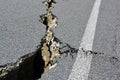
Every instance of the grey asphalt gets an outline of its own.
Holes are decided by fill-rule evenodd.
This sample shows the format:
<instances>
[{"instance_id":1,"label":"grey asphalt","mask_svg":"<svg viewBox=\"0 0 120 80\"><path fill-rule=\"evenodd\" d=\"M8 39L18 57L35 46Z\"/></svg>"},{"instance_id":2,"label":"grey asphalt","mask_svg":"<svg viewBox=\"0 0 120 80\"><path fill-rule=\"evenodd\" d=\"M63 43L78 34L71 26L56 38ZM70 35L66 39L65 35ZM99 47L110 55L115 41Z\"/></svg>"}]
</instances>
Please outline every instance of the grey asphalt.
<instances>
[{"instance_id":1,"label":"grey asphalt","mask_svg":"<svg viewBox=\"0 0 120 80\"><path fill-rule=\"evenodd\" d=\"M98 21L95 35L95 39L93 45L93 51L97 52L101 52L105 54L103 55L94 55L92 60L89 74L87 80L120 80L120 7L120 1L118 0L102 0L101 6L100 8L100 12L98 17ZM61 9L60 11L63 11L63 13L59 14L60 13L58 10L58 16L61 15L60 17L61 19L59 27L60 29L57 28L58 30L56 34L57 36L62 35L62 37L68 36L66 37L68 38L61 38L61 40L66 41L70 44L74 46L75 44L77 48L78 47L80 43L84 32L83 32L85 28L91 11L95 0L78 0L74 1L70 0L60 4L64 6L62 6L56 9L62 8ZM70 56L66 57L68 58L62 58L62 59L56 68L49 71L44 74L40 80L67 80L69 76L71 70L75 59L71 60ZM62 16L65 15L67 15L64 17L68 19L63 19L62 21ZM65 6L68 6L69 9L65 9L68 8ZM68 33L63 33L66 31ZM70 5L70 4L74 4L75 5ZM61 35L60 33L61 31ZM77 40L77 44L76 42ZM72 15L74 16L71 16ZM65 27L67 28L64 28ZM67 40L64 40L65 39Z\"/></svg>"},{"instance_id":2,"label":"grey asphalt","mask_svg":"<svg viewBox=\"0 0 120 80\"><path fill-rule=\"evenodd\" d=\"M58 18L59 18L58 20L59 24L57 28L53 31L55 31L55 35L63 42L65 42L71 45L72 47L79 48L81 42L86 26L87 23L93 6L95 0L75 0L77 1L70 0L66 0L62 1L63 0L59 1L54 10L54 15L55 13ZM75 58L73 59L72 60L71 56L66 57L62 57L59 61L58 65L53 69L52 69L47 72L46 72L43 74L41 79L39 80L67 80L69 76L71 70L76 57L77 56L75 53Z\"/></svg>"},{"instance_id":3,"label":"grey asphalt","mask_svg":"<svg viewBox=\"0 0 120 80\"><path fill-rule=\"evenodd\" d=\"M94 56L94 57L91 64L91 68L89 73L88 80L120 80L120 1L118 0L102 0L98 21L96 32L95 38L93 46L93 50L99 52L104 52L105 55L103 56Z\"/></svg>"},{"instance_id":4,"label":"grey asphalt","mask_svg":"<svg viewBox=\"0 0 120 80\"><path fill-rule=\"evenodd\" d=\"M41 39L44 35L45 31L45 26L39 22L39 15L45 13L46 9L43 5L42 6L41 0L8 0L0 0L0 65L12 62L14 62L20 57L31 52L35 51L36 47L39 43Z\"/></svg>"},{"instance_id":5,"label":"grey asphalt","mask_svg":"<svg viewBox=\"0 0 120 80\"><path fill-rule=\"evenodd\" d=\"M44 35L45 31L45 26L38 21L39 19L39 15L44 14L46 9L41 3L43 1L39 0L0 0L0 65L5 64L11 62L15 62L18 58L35 50L41 39ZM98 52L102 52L106 55L102 56L98 56L100 55L93 56L93 59L91 64L91 68L89 73L88 80L120 80L120 7L120 1L118 0L102 0L100 11L98 18L97 28L96 29L95 38L93 46L93 50ZM55 7L53 11L56 16L58 17L58 24L59 24L55 30L54 29L55 35L55 36L59 38L62 42L65 42L69 44L73 47L78 48L81 42L82 37L89 17L95 0L58 0L58 2ZM72 59L70 55L67 57L62 57L59 61L58 65L54 68L43 74L41 79L39 80L67 80L69 76L73 64L76 58ZM75 57L77 56L75 53Z\"/></svg>"}]
</instances>

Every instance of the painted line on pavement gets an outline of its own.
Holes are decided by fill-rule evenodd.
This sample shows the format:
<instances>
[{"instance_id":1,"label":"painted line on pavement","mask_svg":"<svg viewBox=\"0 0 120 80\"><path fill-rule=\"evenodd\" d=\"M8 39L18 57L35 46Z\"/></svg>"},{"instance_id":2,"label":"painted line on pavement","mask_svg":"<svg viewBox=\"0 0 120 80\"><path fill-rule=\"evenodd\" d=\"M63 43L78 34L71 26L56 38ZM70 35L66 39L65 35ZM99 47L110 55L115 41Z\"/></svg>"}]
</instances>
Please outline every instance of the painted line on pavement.
<instances>
[{"instance_id":1,"label":"painted line on pavement","mask_svg":"<svg viewBox=\"0 0 120 80\"><path fill-rule=\"evenodd\" d=\"M73 66L73 68L70 75L69 76L68 80L87 80L88 78L89 73L90 69L91 62L92 58L92 55L86 56L85 55L81 48L85 49L86 50L92 50L93 43L94 39L95 33L97 22L99 11L100 6L101 2L101 0L96 0L93 7L91 14L88 21L87 26L84 33L81 44L80 45L77 57L75 62Z\"/></svg>"}]
</instances>

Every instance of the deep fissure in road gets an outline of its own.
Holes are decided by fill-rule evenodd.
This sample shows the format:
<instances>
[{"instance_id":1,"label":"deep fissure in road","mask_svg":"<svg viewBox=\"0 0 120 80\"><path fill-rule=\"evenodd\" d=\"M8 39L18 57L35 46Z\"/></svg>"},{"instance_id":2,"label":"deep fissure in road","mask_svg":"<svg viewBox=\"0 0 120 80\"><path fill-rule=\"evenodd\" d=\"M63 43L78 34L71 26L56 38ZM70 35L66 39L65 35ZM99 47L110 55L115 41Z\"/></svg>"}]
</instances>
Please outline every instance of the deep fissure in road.
<instances>
[{"instance_id":1,"label":"deep fissure in road","mask_svg":"<svg viewBox=\"0 0 120 80\"><path fill-rule=\"evenodd\" d=\"M47 6L47 13L40 16L40 22L44 24L46 27L46 31L45 35L41 40L39 47L38 45L36 51L33 52L23 56L20 58L14 63L10 63L3 65L0 66L0 80L35 80L41 78L41 75L46 71L50 69L55 67L57 64L57 60L58 56L60 59L60 55L65 53L67 56L69 52L72 57L75 56L71 53L77 53L78 49L72 48L69 44L61 42L59 39L54 36L54 33L52 29L55 28L56 28L57 24L57 18L54 14L53 16L52 10L54 7L56 3L54 0L46 0L42 3L46 6Z\"/></svg>"},{"instance_id":2,"label":"deep fissure in road","mask_svg":"<svg viewBox=\"0 0 120 80\"><path fill-rule=\"evenodd\" d=\"M47 5L47 13L40 16L40 22L44 24L46 27L46 31L45 35L41 40L40 44L34 52L27 54L21 57L14 63L10 63L3 65L0 66L0 80L35 80L41 78L42 74L50 69L55 67L57 64L57 58L60 58L62 54L66 54L66 56L71 55L72 58L74 58L74 54L78 52L78 49L72 47L68 44L61 41L56 37L55 38L54 33L52 29L56 28L57 24L57 18L52 12L52 10L55 6L56 2L53 0L47 0L42 3L45 4L46 7ZM101 53L88 50L84 50L83 48L81 49L84 53L84 54L88 55L92 54L93 55L104 55L104 53ZM110 61L114 66L118 61L120 62L116 57L110 57Z\"/></svg>"}]
</instances>

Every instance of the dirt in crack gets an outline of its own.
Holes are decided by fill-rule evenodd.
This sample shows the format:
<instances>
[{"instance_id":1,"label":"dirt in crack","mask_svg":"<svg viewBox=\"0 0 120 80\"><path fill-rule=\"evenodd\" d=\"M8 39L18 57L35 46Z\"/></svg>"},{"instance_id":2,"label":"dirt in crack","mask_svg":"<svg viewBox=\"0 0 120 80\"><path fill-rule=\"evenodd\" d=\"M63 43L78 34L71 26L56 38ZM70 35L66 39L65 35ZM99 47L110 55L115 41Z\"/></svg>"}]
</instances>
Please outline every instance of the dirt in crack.
<instances>
[{"instance_id":1,"label":"dirt in crack","mask_svg":"<svg viewBox=\"0 0 120 80\"><path fill-rule=\"evenodd\" d=\"M54 35L53 29L56 28L57 24L57 18L52 12L52 10L55 6L56 2L53 0L47 0L42 3L45 4L46 7L47 5L47 13L40 16L40 22L44 24L46 27L46 31L45 35L41 40L40 44L37 48L36 51L33 52L23 56L16 61L15 63L11 63L4 65L0 66L0 80L36 80L40 78L41 78L42 74L50 69L55 67L57 64L57 60L62 54L71 55L73 59L74 58L74 54L78 52L78 49L71 47L69 44L62 42L57 38ZM86 51L82 48L81 50L87 55L88 54L102 54L100 53L87 50Z\"/></svg>"},{"instance_id":2,"label":"dirt in crack","mask_svg":"<svg viewBox=\"0 0 120 80\"><path fill-rule=\"evenodd\" d=\"M65 53L65 54L77 52L79 50L74 48L73 48L68 44L62 42L57 38L54 36L54 33L52 29L55 28L56 28L57 24L57 18L54 14L53 16L52 10L54 7L56 3L54 0L47 0L42 3L45 4L46 7L47 5L47 13L40 16L40 22L44 24L46 27L46 31L45 36L41 39L41 43L40 44L37 48L36 51L33 52L23 56L20 58L14 63L10 63L0 66L0 80L35 80L41 78L41 75L46 71L56 66L57 64L57 57L60 57L61 54ZM71 55L73 56L72 53Z\"/></svg>"}]
</instances>

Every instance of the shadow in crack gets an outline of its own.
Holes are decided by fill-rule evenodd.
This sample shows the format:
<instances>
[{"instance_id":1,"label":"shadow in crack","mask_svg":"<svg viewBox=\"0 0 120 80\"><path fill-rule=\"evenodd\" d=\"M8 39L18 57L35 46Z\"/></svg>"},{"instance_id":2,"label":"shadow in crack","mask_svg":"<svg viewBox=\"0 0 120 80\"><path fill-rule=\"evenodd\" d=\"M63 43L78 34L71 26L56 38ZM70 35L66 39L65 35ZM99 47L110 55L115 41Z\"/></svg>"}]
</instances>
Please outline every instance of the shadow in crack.
<instances>
[{"instance_id":1,"label":"shadow in crack","mask_svg":"<svg viewBox=\"0 0 120 80\"><path fill-rule=\"evenodd\" d=\"M44 71L43 66L44 68L44 62L40 53L41 51L42 50L38 49L34 52L21 57L18 61L14 63L10 63L2 66L0 66L0 80L35 80L41 77L41 76Z\"/></svg>"},{"instance_id":2,"label":"shadow in crack","mask_svg":"<svg viewBox=\"0 0 120 80\"><path fill-rule=\"evenodd\" d=\"M63 54L69 55L67 54L70 54L73 58L73 56L72 52L73 53L78 51L78 49L73 48L68 44L62 42L54 36L54 33L52 29L57 27L55 26L59 25L57 23L57 16L53 15L52 11L52 7L53 9L56 3L54 0L46 0L42 3L49 8L47 8L47 13L40 16L40 22L44 24L46 27L46 31L45 35L41 40L41 42L40 46L38 46L37 50L34 52L21 57L22 58L20 58L14 63L7 64L3 66L0 66L0 80L35 80L41 78L41 75L46 71L54 67L56 62L57 62L56 58Z\"/></svg>"},{"instance_id":3,"label":"shadow in crack","mask_svg":"<svg viewBox=\"0 0 120 80\"><path fill-rule=\"evenodd\" d=\"M44 73L44 67L45 63L43 59L42 60L42 55L39 53L41 53L41 49L38 49L36 52L36 54L34 60L34 77L33 75L34 79L42 78L41 77L42 73Z\"/></svg>"},{"instance_id":4,"label":"shadow in crack","mask_svg":"<svg viewBox=\"0 0 120 80\"><path fill-rule=\"evenodd\" d=\"M0 66L0 80L36 80L40 78L41 78L42 74L46 71L44 71L45 65L45 61L43 59L42 53L42 49L44 42L43 38L41 41L41 43L38 47L37 50L31 53L25 55L20 58L14 63L10 63ZM66 56L71 55L72 57L73 58L74 58L74 54L72 53L77 53L78 49L76 49L70 46L69 44L61 42L60 40L55 37L55 41L60 42L61 46L60 44L60 53L61 55L66 54ZM56 60L55 64L57 62L57 58ZM57 57L60 58L60 57L61 56Z\"/></svg>"}]
</instances>

